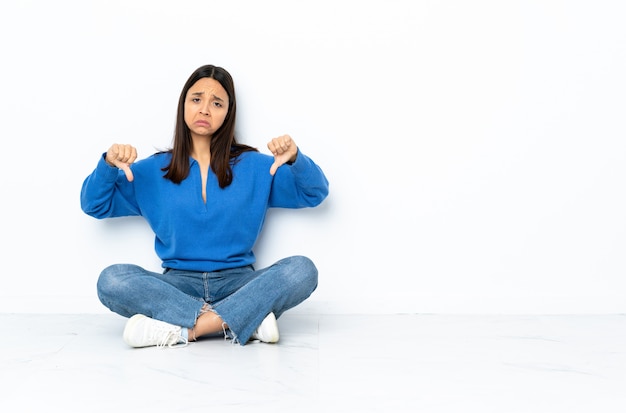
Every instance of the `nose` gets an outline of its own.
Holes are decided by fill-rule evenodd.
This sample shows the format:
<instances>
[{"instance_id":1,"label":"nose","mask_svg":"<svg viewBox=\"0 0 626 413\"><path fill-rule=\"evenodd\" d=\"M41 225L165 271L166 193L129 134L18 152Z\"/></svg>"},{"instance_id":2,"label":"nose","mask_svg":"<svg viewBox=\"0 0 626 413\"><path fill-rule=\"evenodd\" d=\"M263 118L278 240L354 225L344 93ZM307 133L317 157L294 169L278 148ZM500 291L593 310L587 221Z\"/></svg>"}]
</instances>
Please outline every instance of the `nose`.
<instances>
[{"instance_id":1,"label":"nose","mask_svg":"<svg viewBox=\"0 0 626 413\"><path fill-rule=\"evenodd\" d=\"M209 104L207 104L200 108L200 113L204 115L210 116Z\"/></svg>"}]
</instances>

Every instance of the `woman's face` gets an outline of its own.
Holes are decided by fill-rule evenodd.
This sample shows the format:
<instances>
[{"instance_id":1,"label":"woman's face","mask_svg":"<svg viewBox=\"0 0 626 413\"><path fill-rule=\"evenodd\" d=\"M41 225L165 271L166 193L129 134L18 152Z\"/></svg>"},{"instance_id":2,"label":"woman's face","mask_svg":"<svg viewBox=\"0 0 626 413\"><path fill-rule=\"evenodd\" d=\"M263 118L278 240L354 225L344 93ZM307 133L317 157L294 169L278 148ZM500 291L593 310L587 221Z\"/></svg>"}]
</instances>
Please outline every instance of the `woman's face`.
<instances>
[{"instance_id":1,"label":"woman's face","mask_svg":"<svg viewBox=\"0 0 626 413\"><path fill-rule=\"evenodd\" d=\"M192 137L211 137L222 125L227 115L229 102L228 94L217 80L210 78L202 78L195 83L188 91L185 99L184 108L184 119L191 132Z\"/></svg>"}]
</instances>

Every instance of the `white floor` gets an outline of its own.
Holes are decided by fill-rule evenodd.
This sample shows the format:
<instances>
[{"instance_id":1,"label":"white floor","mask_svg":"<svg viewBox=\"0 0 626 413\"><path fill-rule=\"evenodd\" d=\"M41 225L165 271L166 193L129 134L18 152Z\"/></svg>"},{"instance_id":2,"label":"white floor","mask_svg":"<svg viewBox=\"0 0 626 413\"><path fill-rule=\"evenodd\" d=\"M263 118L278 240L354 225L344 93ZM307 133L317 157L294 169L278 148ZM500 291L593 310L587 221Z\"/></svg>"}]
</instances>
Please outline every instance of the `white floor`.
<instances>
[{"instance_id":1,"label":"white floor","mask_svg":"<svg viewBox=\"0 0 626 413\"><path fill-rule=\"evenodd\" d=\"M120 339L125 319L113 314L65 315L0 314L0 326L4 338L0 344L0 409L4 412L244 412L469 412L526 413L626 412L626 316L461 316L423 315L311 315L286 313L279 321L281 340L278 344L253 343L242 347L219 338L209 339L176 349L131 349Z\"/></svg>"}]
</instances>

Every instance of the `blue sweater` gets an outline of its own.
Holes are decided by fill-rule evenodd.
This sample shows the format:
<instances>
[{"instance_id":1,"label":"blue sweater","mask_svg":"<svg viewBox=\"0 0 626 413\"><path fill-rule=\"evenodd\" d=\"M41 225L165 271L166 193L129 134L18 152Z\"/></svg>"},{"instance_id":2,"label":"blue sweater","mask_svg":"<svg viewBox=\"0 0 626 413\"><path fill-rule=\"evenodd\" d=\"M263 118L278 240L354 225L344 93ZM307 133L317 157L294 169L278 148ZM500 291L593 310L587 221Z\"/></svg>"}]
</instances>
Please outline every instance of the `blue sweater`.
<instances>
[{"instance_id":1,"label":"blue sweater","mask_svg":"<svg viewBox=\"0 0 626 413\"><path fill-rule=\"evenodd\" d=\"M282 165L273 177L269 172L274 157L256 152L244 152L233 167L233 183L224 189L220 188L215 174L209 169L206 191L206 203L202 200L200 167L194 159L190 157L190 174L178 185L164 178L162 168L169 164L172 154L156 154L131 164L134 182L128 182L123 171L108 165L102 155L95 169L84 181L81 192L81 207L86 214L99 219L112 217L141 216L145 218L155 233L155 250L164 267L185 270L208 272L253 264L256 259L252 250L263 226L267 209L271 207L294 208L315 207L327 197L329 186L323 171L309 158L299 151L295 163Z\"/></svg>"}]
</instances>

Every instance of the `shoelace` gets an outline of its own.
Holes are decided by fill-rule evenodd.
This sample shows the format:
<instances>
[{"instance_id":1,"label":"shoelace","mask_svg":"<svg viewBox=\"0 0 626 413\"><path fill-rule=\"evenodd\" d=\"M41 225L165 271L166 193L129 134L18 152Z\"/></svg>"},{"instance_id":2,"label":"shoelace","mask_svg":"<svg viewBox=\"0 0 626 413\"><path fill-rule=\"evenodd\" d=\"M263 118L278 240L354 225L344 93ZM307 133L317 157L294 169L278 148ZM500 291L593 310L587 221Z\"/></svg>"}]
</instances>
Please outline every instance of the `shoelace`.
<instances>
[{"instance_id":1,"label":"shoelace","mask_svg":"<svg viewBox=\"0 0 626 413\"><path fill-rule=\"evenodd\" d=\"M188 345L188 340L171 330L165 330L167 331L160 330L162 331L155 332L155 334L161 336L161 340L157 340L156 348L161 348L168 347L170 348L180 346L184 347ZM184 342L179 343L180 339Z\"/></svg>"}]
</instances>

